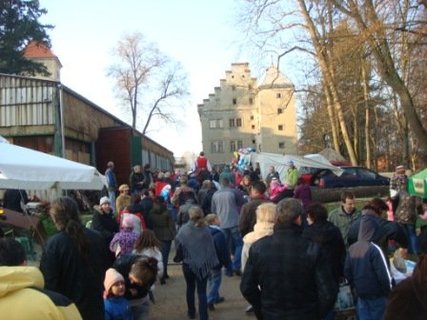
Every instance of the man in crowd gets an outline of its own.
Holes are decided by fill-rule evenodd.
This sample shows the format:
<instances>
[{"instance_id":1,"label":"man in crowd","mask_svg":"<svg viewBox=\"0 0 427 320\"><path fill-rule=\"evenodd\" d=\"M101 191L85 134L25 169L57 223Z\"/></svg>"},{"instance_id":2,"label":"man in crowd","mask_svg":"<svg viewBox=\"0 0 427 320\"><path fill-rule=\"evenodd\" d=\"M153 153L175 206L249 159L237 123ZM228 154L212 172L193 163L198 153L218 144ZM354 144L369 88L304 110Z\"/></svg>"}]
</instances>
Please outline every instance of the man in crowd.
<instances>
[{"instance_id":1,"label":"man in crowd","mask_svg":"<svg viewBox=\"0 0 427 320\"><path fill-rule=\"evenodd\" d=\"M114 163L110 160L107 164L107 170L105 171L105 175L107 182L109 199L114 213L116 212L115 204L116 202L116 191L118 186L117 181L116 175L114 171Z\"/></svg>"},{"instance_id":2,"label":"man in crowd","mask_svg":"<svg viewBox=\"0 0 427 320\"><path fill-rule=\"evenodd\" d=\"M243 295L252 306L258 319L323 319L327 312L333 308L338 290L336 282L333 277L331 269L316 243L302 237L301 219L303 210L298 200L294 199L284 199L277 204L276 213L276 223L273 235L262 238L253 244L250 249L248 258L242 278L240 289Z\"/></svg>"},{"instance_id":3,"label":"man in crowd","mask_svg":"<svg viewBox=\"0 0 427 320\"><path fill-rule=\"evenodd\" d=\"M250 201L242 206L240 213L239 220L239 230L242 238L248 233L252 231L254 226L256 222L256 210L258 206L264 202L268 201L264 196L266 189L266 185L261 181L257 181L259 182L254 183L250 190Z\"/></svg>"},{"instance_id":4,"label":"man in crowd","mask_svg":"<svg viewBox=\"0 0 427 320\"><path fill-rule=\"evenodd\" d=\"M328 220L339 228L345 243L348 247L348 233L351 225L354 221L360 217L361 213L357 209L355 205L356 201L355 196L352 192L344 191L341 195L341 206L335 209L329 213Z\"/></svg>"}]
</instances>

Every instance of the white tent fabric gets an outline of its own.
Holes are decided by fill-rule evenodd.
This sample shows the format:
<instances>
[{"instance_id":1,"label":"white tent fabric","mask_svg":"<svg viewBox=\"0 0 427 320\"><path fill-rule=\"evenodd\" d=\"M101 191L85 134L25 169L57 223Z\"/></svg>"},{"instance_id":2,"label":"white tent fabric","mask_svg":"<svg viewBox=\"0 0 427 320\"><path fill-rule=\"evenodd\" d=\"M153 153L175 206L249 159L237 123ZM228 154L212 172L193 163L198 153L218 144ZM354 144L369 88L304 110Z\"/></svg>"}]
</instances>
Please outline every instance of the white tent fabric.
<instances>
[{"instance_id":1,"label":"white tent fabric","mask_svg":"<svg viewBox=\"0 0 427 320\"><path fill-rule=\"evenodd\" d=\"M268 173L268 169L270 166L274 166L276 171L279 173L280 177L284 177L287 167L288 169L288 162L292 160L296 168L305 167L320 168L329 169L338 175L342 175L342 169L338 167L333 165L323 157L320 155L309 155L305 156L289 155L283 155L271 153L251 153L246 156L250 156L250 161L255 167L255 163L259 162L262 177L265 179Z\"/></svg>"},{"instance_id":2,"label":"white tent fabric","mask_svg":"<svg viewBox=\"0 0 427 320\"><path fill-rule=\"evenodd\" d=\"M101 190L106 183L105 177L98 172L96 168L41 152L0 141L0 189L21 189L46 190L50 189L77 190Z\"/></svg>"}]
</instances>

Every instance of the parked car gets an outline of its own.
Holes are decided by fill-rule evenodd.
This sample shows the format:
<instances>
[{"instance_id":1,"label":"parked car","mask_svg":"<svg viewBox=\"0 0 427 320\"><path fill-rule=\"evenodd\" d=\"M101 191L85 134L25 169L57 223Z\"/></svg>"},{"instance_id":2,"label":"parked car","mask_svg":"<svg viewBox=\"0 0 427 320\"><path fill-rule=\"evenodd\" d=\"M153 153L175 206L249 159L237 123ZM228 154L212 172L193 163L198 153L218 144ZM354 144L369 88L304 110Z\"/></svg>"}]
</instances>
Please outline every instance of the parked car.
<instances>
[{"instance_id":1,"label":"parked car","mask_svg":"<svg viewBox=\"0 0 427 320\"><path fill-rule=\"evenodd\" d=\"M380 175L374 171L366 168L354 166L342 166L343 172L341 176L337 176L330 169L317 169L308 173L302 173L302 177L311 185L317 186L323 188L355 187L360 186L384 186L389 185L390 179Z\"/></svg>"}]
</instances>

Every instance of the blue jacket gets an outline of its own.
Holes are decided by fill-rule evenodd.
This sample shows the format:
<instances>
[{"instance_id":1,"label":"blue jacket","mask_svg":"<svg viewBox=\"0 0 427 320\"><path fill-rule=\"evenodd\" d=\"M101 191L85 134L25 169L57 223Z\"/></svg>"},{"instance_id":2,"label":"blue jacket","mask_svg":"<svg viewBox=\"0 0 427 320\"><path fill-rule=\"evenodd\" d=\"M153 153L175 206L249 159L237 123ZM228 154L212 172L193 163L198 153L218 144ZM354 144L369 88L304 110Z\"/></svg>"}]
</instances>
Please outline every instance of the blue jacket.
<instances>
[{"instance_id":1,"label":"blue jacket","mask_svg":"<svg viewBox=\"0 0 427 320\"><path fill-rule=\"evenodd\" d=\"M104 299L105 316L105 320L133 320L133 315L129 306L128 300L123 297L110 297L112 298L108 298Z\"/></svg>"},{"instance_id":2,"label":"blue jacket","mask_svg":"<svg viewBox=\"0 0 427 320\"><path fill-rule=\"evenodd\" d=\"M376 299L381 297L385 297L390 293L391 289L392 279L390 275L384 255L380 247L371 242L379 228L378 220L371 215L364 215L361 219L358 241L349 247L349 251L345 263L344 274L352 287L355 288L358 296L363 299Z\"/></svg>"},{"instance_id":3,"label":"blue jacket","mask_svg":"<svg viewBox=\"0 0 427 320\"><path fill-rule=\"evenodd\" d=\"M223 232L218 226L214 225L209 225L209 230L213 238L216 252L219 263L214 269L218 270L219 268L220 270L223 265L224 267L229 265L231 261L230 256L227 245L225 236Z\"/></svg>"}]
</instances>

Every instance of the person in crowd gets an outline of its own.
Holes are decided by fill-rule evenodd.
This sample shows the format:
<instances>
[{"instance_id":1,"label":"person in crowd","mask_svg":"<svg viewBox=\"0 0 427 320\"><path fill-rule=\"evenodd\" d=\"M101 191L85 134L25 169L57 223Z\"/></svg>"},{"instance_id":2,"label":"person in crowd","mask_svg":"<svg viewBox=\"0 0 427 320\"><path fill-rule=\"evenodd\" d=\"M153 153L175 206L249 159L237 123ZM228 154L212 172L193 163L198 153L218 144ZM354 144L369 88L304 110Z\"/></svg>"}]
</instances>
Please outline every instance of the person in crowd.
<instances>
[{"instance_id":1,"label":"person in crowd","mask_svg":"<svg viewBox=\"0 0 427 320\"><path fill-rule=\"evenodd\" d=\"M214 305L225 301L224 297L220 296L219 291L221 285L222 279L222 267L227 267L231 263L230 259L230 255L227 246L225 236L222 231L220 227L220 222L218 216L215 214L209 214L204 217L214 241L215 249L219 263L211 269L209 276L208 283L208 290L207 301L209 310L213 311L215 309Z\"/></svg>"},{"instance_id":2,"label":"person in crowd","mask_svg":"<svg viewBox=\"0 0 427 320\"><path fill-rule=\"evenodd\" d=\"M379 227L378 220L369 215L362 215L359 232L358 241L349 247L348 254L345 263L344 274L350 285L357 294L356 311L359 319L383 319L386 305L387 297L392 289L392 279L387 264L386 259L380 247L372 242L372 238Z\"/></svg>"},{"instance_id":3,"label":"person in crowd","mask_svg":"<svg viewBox=\"0 0 427 320\"><path fill-rule=\"evenodd\" d=\"M395 171L392 176L390 180L390 196L392 204L392 209L393 213L396 213L400 198L400 191L405 191L407 185L408 177L406 174L406 170L404 165L400 165L396 166Z\"/></svg>"},{"instance_id":4,"label":"person in crowd","mask_svg":"<svg viewBox=\"0 0 427 320\"><path fill-rule=\"evenodd\" d=\"M179 187L177 187L171 199L171 203L177 208L178 208L185 203L185 202L188 198L192 198L196 201L197 197L195 192L192 188L188 186L188 176L186 175L181 175L179 178Z\"/></svg>"},{"instance_id":5,"label":"person in crowd","mask_svg":"<svg viewBox=\"0 0 427 320\"><path fill-rule=\"evenodd\" d=\"M182 268L187 287L186 292L186 296L188 311L188 317L194 320L196 316L195 299L195 291L197 286L199 320L208 320L207 292L207 281L210 271L219 263L215 249L214 241L206 225L201 207L192 207L189 212L190 216L190 221L180 228L175 240L177 252L174 262L182 261Z\"/></svg>"},{"instance_id":6,"label":"person in crowd","mask_svg":"<svg viewBox=\"0 0 427 320\"><path fill-rule=\"evenodd\" d=\"M131 204L131 197L129 194L129 186L126 184L122 184L119 188L119 195L116 200L116 206L117 214L119 214L127 207Z\"/></svg>"},{"instance_id":7,"label":"person in crowd","mask_svg":"<svg viewBox=\"0 0 427 320\"><path fill-rule=\"evenodd\" d=\"M291 159L287 164L288 168L286 174L285 185L286 189L289 194L289 198L293 196L293 192L296 186L298 181L299 175L298 169L295 166L294 162Z\"/></svg>"},{"instance_id":8,"label":"person in crowd","mask_svg":"<svg viewBox=\"0 0 427 320\"><path fill-rule=\"evenodd\" d=\"M242 206L239 217L239 231L241 236L244 237L248 233L252 231L256 222L256 213L257 207L268 200L265 196L266 189L266 185L261 181L257 181L252 187L250 193L250 201Z\"/></svg>"},{"instance_id":9,"label":"person in crowd","mask_svg":"<svg viewBox=\"0 0 427 320\"><path fill-rule=\"evenodd\" d=\"M160 196L162 192L162 191L169 183L166 181L164 173L160 171L158 174L156 179L154 183L155 195L156 196Z\"/></svg>"},{"instance_id":10,"label":"person in crowd","mask_svg":"<svg viewBox=\"0 0 427 320\"><path fill-rule=\"evenodd\" d=\"M386 307L384 319L387 320L398 320L402 319L421 320L427 319L427 260L426 251L424 254L420 255L419 260L411 276L398 284L392 291L388 299Z\"/></svg>"},{"instance_id":11,"label":"person in crowd","mask_svg":"<svg viewBox=\"0 0 427 320\"><path fill-rule=\"evenodd\" d=\"M212 170L211 173L211 180L213 181L217 181L215 182L219 183L220 170L218 166L216 165L215 165Z\"/></svg>"},{"instance_id":12,"label":"person in crowd","mask_svg":"<svg viewBox=\"0 0 427 320\"><path fill-rule=\"evenodd\" d=\"M345 191L341 193L341 206L333 210L329 213L328 220L332 223L339 228L345 244L347 245L348 241L348 233L351 225L354 221L360 217L361 213L356 207L356 201L354 193L349 191Z\"/></svg>"},{"instance_id":13,"label":"person in crowd","mask_svg":"<svg viewBox=\"0 0 427 320\"><path fill-rule=\"evenodd\" d=\"M201 207L205 215L211 213L212 199L213 196L217 189L213 181L210 181L210 187L207 191L206 195L204 196L202 202L200 203L199 201L199 204Z\"/></svg>"},{"instance_id":14,"label":"person in crowd","mask_svg":"<svg viewBox=\"0 0 427 320\"><path fill-rule=\"evenodd\" d=\"M12 238L5 238L0 240L0 313L5 319L12 320L30 319L45 320L78 320L82 319L80 314L76 306L70 299L63 295L50 290L44 289L44 281L43 276L39 269L35 267L26 265L27 263L24 247L16 240Z\"/></svg>"},{"instance_id":15,"label":"person in crowd","mask_svg":"<svg viewBox=\"0 0 427 320\"><path fill-rule=\"evenodd\" d=\"M323 252L324 256L332 270L335 281L337 285L344 279L344 264L346 256L346 247L340 231L337 227L327 220L328 213L326 208L321 203L313 203L307 207L306 211L308 226L304 228L303 237L319 244ZM331 320L335 319L335 311L331 309L325 319Z\"/></svg>"},{"instance_id":16,"label":"person in crowd","mask_svg":"<svg viewBox=\"0 0 427 320\"><path fill-rule=\"evenodd\" d=\"M406 252L408 245L408 239L402 227L396 222L387 220L383 217L388 208L387 204L381 199L377 198L373 198L362 208L361 216L352 223L349 229L348 236L348 247L357 241L362 215L371 215L373 219L377 220L379 227L377 231L373 236L372 241L377 244L382 248L384 254L387 254L388 248L389 240L395 240Z\"/></svg>"},{"instance_id":17,"label":"person in crowd","mask_svg":"<svg viewBox=\"0 0 427 320\"><path fill-rule=\"evenodd\" d=\"M416 198L410 195L406 190L400 190L399 195L399 203L396 210L395 215L395 221L401 226L405 233L407 237L408 241L408 252L411 254L418 254L418 241L416 233L416 229L417 213L416 209L417 203Z\"/></svg>"},{"instance_id":18,"label":"person in crowd","mask_svg":"<svg viewBox=\"0 0 427 320\"><path fill-rule=\"evenodd\" d=\"M145 164L144 167L143 174L144 178L143 183L143 188L141 189L149 189L153 187L154 183L154 178L152 173L151 170L150 164Z\"/></svg>"},{"instance_id":19,"label":"person in crowd","mask_svg":"<svg viewBox=\"0 0 427 320\"><path fill-rule=\"evenodd\" d=\"M165 201L162 197L156 197L152 210L150 214L152 222L152 226L155 236L159 240L161 244L160 248L164 269L163 275L160 279L160 283L164 284L169 277L168 272L168 267L169 255L171 247L172 242L175 238L176 232L175 224L171 216L168 211Z\"/></svg>"},{"instance_id":20,"label":"person in crowd","mask_svg":"<svg viewBox=\"0 0 427 320\"><path fill-rule=\"evenodd\" d=\"M117 220L120 225L126 216L131 216L134 220L134 229L133 231L139 234L150 225L149 216L148 212L145 213L143 205L141 205L141 197L139 193L135 193L131 195L130 204L118 215Z\"/></svg>"},{"instance_id":21,"label":"person in crowd","mask_svg":"<svg viewBox=\"0 0 427 320\"><path fill-rule=\"evenodd\" d=\"M231 166L226 165L223 169L219 176L219 184L222 185L222 181L225 177L228 181L228 184L232 187L236 186L235 185L235 179L230 167Z\"/></svg>"},{"instance_id":22,"label":"person in crowd","mask_svg":"<svg viewBox=\"0 0 427 320\"><path fill-rule=\"evenodd\" d=\"M130 308L128 300L124 298L125 290L125 282L123 276L113 268L109 268L105 273L104 286L105 289L104 296L105 320L133 320L133 316Z\"/></svg>"},{"instance_id":23,"label":"person in crowd","mask_svg":"<svg viewBox=\"0 0 427 320\"><path fill-rule=\"evenodd\" d=\"M161 279L163 279L164 267L162 256L160 249L161 243L156 237L154 232L148 229L141 233L135 243L132 253L138 255L142 256L155 258L157 261L157 276Z\"/></svg>"},{"instance_id":24,"label":"person in crowd","mask_svg":"<svg viewBox=\"0 0 427 320\"><path fill-rule=\"evenodd\" d=\"M276 217L276 204L269 202L265 202L256 207L256 222L254 226L253 225L253 230L246 234L243 238L242 261L242 273L249 255L249 250L252 244L256 241L262 238L273 234L273 229Z\"/></svg>"},{"instance_id":25,"label":"person in crowd","mask_svg":"<svg viewBox=\"0 0 427 320\"><path fill-rule=\"evenodd\" d=\"M194 174L196 173L189 171L187 177L188 175L188 181L187 183L189 187L193 189L196 195L197 195L201 185L201 182L200 182L198 177Z\"/></svg>"},{"instance_id":26,"label":"person in crowd","mask_svg":"<svg viewBox=\"0 0 427 320\"><path fill-rule=\"evenodd\" d=\"M240 190L245 198L249 197L251 188L253 184L251 180L251 179L250 175L244 175L242 179L237 188Z\"/></svg>"},{"instance_id":27,"label":"person in crowd","mask_svg":"<svg viewBox=\"0 0 427 320\"><path fill-rule=\"evenodd\" d=\"M110 199L104 196L100 199L99 206L94 206L94 212L92 218L92 228L100 233L104 239L106 248L109 253L109 246L113 238L115 233L119 232L119 226L114 217L113 211L111 207ZM114 261L114 254L110 255L111 263Z\"/></svg>"},{"instance_id":28,"label":"person in crowd","mask_svg":"<svg viewBox=\"0 0 427 320\"><path fill-rule=\"evenodd\" d=\"M221 181L222 186L221 189L214 193L213 197L212 197L211 212L217 214L220 220L221 225L220 225L225 234L228 247L229 247L231 253L231 248L234 248L232 264L227 269L227 273L230 277L233 272L237 275L241 275L241 252L243 244L238 226L239 220L239 209L242 205L244 201L241 195L237 190L230 187L229 180L224 177Z\"/></svg>"},{"instance_id":29,"label":"person in crowd","mask_svg":"<svg viewBox=\"0 0 427 320\"><path fill-rule=\"evenodd\" d=\"M240 289L244 297L253 307L257 319L322 319L332 309L338 292L338 288L327 260L323 258L322 252L319 245L307 239L302 236L301 217L303 208L297 199L289 198L278 202L276 209L276 224L272 235L260 239L252 244L241 281Z\"/></svg>"},{"instance_id":30,"label":"person in crowd","mask_svg":"<svg viewBox=\"0 0 427 320\"><path fill-rule=\"evenodd\" d=\"M180 206L178 210L177 221L177 225L179 229L183 224L184 224L188 222L189 218L189 209L192 207L198 205L193 197L190 197L186 199L185 203Z\"/></svg>"},{"instance_id":31,"label":"person in crowd","mask_svg":"<svg viewBox=\"0 0 427 320\"><path fill-rule=\"evenodd\" d=\"M29 203L29 199L26 191L24 190L12 189L7 189L4 194L3 197L3 207L7 209L22 213L24 213L25 204Z\"/></svg>"},{"instance_id":32,"label":"person in crowd","mask_svg":"<svg viewBox=\"0 0 427 320\"><path fill-rule=\"evenodd\" d=\"M209 191L212 187L212 182L209 180L204 180L202 183L201 187L197 194L197 202L201 207ZM210 212L205 212L204 211L205 215L209 213ZM210 208L209 209L210 211Z\"/></svg>"},{"instance_id":33,"label":"person in crowd","mask_svg":"<svg viewBox=\"0 0 427 320\"><path fill-rule=\"evenodd\" d=\"M132 194L136 193L140 194L144 186L144 174L142 171L141 165L135 165L132 169L129 178L130 187Z\"/></svg>"},{"instance_id":34,"label":"person in crowd","mask_svg":"<svg viewBox=\"0 0 427 320\"><path fill-rule=\"evenodd\" d=\"M66 296L75 303L83 319L87 320L104 319L104 306L102 296L104 275L109 263L105 244L100 234L84 227L80 221L77 203L71 197L61 197L52 201L49 214L59 232L49 238L43 249L40 264L40 269L44 276L46 289L56 291Z\"/></svg>"},{"instance_id":35,"label":"person in crowd","mask_svg":"<svg viewBox=\"0 0 427 320\"><path fill-rule=\"evenodd\" d=\"M115 261L113 267L115 269L122 275L125 280L125 293L124 297L129 301L129 305L131 309L134 320L145 320L149 319L149 304L150 300L149 295L152 286L156 281L158 270L158 262L155 258L142 256L133 254L128 255L124 255Z\"/></svg>"},{"instance_id":36,"label":"person in crowd","mask_svg":"<svg viewBox=\"0 0 427 320\"><path fill-rule=\"evenodd\" d=\"M105 175L107 182L108 195L110 203L111 203L113 212L116 212L115 204L116 202L116 191L118 186L117 181L116 175L114 171L114 162L110 161L107 164L107 170L105 171Z\"/></svg>"},{"instance_id":37,"label":"person in crowd","mask_svg":"<svg viewBox=\"0 0 427 320\"><path fill-rule=\"evenodd\" d=\"M194 167L192 171L193 171L200 182L201 183L205 180L209 179L212 169L212 167L210 163L208 158L205 155L203 151L201 151L194 164Z\"/></svg>"},{"instance_id":38,"label":"person in crowd","mask_svg":"<svg viewBox=\"0 0 427 320\"><path fill-rule=\"evenodd\" d=\"M425 254L427 254L427 225L425 224L420 228L420 232L418 240L419 245L420 253ZM419 218L424 221L427 221L427 199L424 199L423 202L418 205L417 210Z\"/></svg>"},{"instance_id":39,"label":"person in crowd","mask_svg":"<svg viewBox=\"0 0 427 320\"><path fill-rule=\"evenodd\" d=\"M276 171L274 166L269 166L268 171L268 173L265 179L265 183L268 190L270 188L270 184L273 178L276 178L279 183L280 184L281 184L280 177L279 178L279 173Z\"/></svg>"},{"instance_id":40,"label":"person in crowd","mask_svg":"<svg viewBox=\"0 0 427 320\"><path fill-rule=\"evenodd\" d=\"M134 221L129 215L122 220L120 232L116 233L110 243L109 248L111 252L115 253L116 258L122 255L133 253L132 252L135 243L138 238L139 234L134 231Z\"/></svg>"},{"instance_id":41,"label":"person in crowd","mask_svg":"<svg viewBox=\"0 0 427 320\"><path fill-rule=\"evenodd\" d=\"M300 177L294 191L294 198L300 200L303 206L303 207L305 211L310 204L311 204L312 200L312 195L310 186L304 179Z\"/></svg>"},{"instance_id":42,"label":"person in crowd","mask_svg":"<svg viewBox=\"0 0 427 320\"><path fill-rule=\"evenodd\" d=\"M285 186L281 184L277 178L273 177L270 183L268 191L268 198L275 203L277 203L284 198L289 196Z\"/></svg>"}]
</instances>

